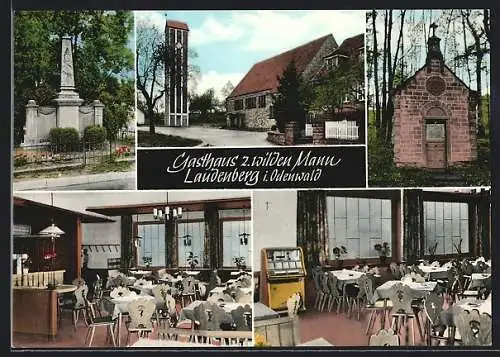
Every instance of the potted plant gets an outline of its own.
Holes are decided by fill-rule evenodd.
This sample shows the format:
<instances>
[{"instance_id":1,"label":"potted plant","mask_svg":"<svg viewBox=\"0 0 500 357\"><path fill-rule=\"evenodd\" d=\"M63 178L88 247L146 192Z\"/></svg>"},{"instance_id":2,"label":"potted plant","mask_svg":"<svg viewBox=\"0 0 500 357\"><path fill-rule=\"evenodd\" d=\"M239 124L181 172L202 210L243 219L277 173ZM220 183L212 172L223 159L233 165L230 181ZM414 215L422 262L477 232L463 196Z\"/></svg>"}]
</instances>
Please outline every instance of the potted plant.
<instances>
[{"instance_id":1,"label":"potted plant","mask_svg":"<svg viewBox=\"0 0 500 357\"><path fill-rule=\"evenodd\" d=\"M380 261L380 262L383 266L386 262L390 252L390 247L388 242L383 242L382 244L378 243L374 245L374 249L378 252Z\"/></svg>"},{"instance_id":2,"label":"potted plant","mask_svg":"<svg viewBox=\"0 0 500 357\"><path fill-rule=\"evenodd\" d=\"M453 243L453 247L454 247L457 253L457 260L459 261L461 260L462 252L462 244L463 240L461 237L459 241L457 244Z\"/></svg>"},{"instance_id":3,"label":"potted plant","mask_svg":"<svg viewBox=\"0 0 500 357\"><path fill-rule=\"evenodd\" d=\"M429 257L429 259L431 263L433 262L435 258L435 254L437 249L438 243L436 240L433 244L428 247Z\"/></svg>"},{"instance_id":4,"label":"potted plant","mask_svg":"<svg viewBox=\"0 0 500 357\"><path fill-rule=\"evenodd\" d=\"M337 265L340 269L341 268L343 264L343 259L342 261L341 257L347 254L347 250L345 246L342 246L338 247L334 247L333 250L333 254L334 254L337 261Z\"/></svg>"},{"instance_id":5,"label":"potted plant","mask_svg":"<svg viewBox=\"0 0 500 357\"><path fill-rule=\"evenodd\" d=\"M191 251L186 259L191 269L193 269L199 264L199 260L198 256L194 255L195 254Z\"/></svg>"},{"instance_id":6,"label":"potted plant","mask_svg":"<svg viewBox=\"0 0 500 357\"><path fill-rule=\"evenodd\" d=\"M145 266L149 268L152 262L152 257L150 256L143 256L143 262L145 265Z\"/></svg>"},{"instance_id":7,"label":"potted plant","mask_svg":"<svg viewBox=\"0 0 500 357\"><path fill-rule=\"evenodd\" d=\"M233 261L235 265L236 265L239 270L243 270L246 269L245 258L241 256L239 257L233 257Z\"/></svg>"}]
</instances>

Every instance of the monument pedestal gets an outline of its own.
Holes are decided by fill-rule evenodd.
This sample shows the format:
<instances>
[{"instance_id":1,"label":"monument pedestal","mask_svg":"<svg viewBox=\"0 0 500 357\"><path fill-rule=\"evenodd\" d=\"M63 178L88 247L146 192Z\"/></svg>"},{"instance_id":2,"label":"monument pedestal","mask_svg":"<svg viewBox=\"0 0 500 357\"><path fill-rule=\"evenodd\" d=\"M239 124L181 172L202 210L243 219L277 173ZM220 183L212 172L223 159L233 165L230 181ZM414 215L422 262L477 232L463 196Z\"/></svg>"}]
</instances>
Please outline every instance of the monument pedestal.
<instances>
[{"instance_id":1,"label":"monument pedestal","mask_svg":"<svg viewBox=\"0 0 500 357\"><path fill-rule=\"evenodd\" d=\"M74 128L78 131L80 130L79 115L79 107L82 105L83 101L76 92L70 91L61 91L58 96L54 101L57 106L57 127L64 128Z\"/></svg>"}]
</instances>

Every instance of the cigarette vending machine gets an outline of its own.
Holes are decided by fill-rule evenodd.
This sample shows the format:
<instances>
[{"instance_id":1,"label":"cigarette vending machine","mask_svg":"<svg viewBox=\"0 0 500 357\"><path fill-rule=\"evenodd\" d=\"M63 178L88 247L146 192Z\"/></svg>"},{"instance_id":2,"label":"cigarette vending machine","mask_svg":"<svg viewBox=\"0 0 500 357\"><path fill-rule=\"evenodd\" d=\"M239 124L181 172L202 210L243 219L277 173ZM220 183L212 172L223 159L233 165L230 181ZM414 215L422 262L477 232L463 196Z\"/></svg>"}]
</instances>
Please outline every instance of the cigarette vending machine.
<instances>
[{"instance_id":1,"label":"cigarette vending machine","mask_svg":"<svg viewBox=\"0 0 500 357\"><path fill-rule=\"evenodd\" d=\"M302 296L302 301L305 301L305 282L306 272L302 250L300 247L284 247L280 248L263 248L261 251L261 262L262 296L261 301L272 309L277 310L287 310L286 302L293 294L298 293ZM301 304L303 309L305 304Z\"/></svg>"}]
</instances>

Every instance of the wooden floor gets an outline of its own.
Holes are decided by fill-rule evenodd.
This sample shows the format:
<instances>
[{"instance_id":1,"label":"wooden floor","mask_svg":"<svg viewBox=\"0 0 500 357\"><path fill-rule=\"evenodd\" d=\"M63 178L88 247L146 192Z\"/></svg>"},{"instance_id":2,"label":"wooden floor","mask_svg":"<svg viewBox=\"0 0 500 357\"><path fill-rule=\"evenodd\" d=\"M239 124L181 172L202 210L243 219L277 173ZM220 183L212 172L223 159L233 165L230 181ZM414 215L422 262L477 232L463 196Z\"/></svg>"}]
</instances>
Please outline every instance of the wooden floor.
<instances>
[{"instance_id":1,"label":"wooden floor","mask_svg":"<svg viewBox=\"0 0 500 357\"><path fill-rule=\"evenodd\" d=\"M370 336L366 335L366 329L369 317L369 312L361 313L359 322L357 316L349 317L344 313L337 314L336 312L321 312L310 309L301 314L299 317L300 338L302 343L311 340L322 337L335 346L368 346ZM411 326L408 334L404 327L400 333L400 345L412 344ZM419 335L417 325L415 323L415 346L424 345ZM374 330L379 330L380 322L377 318ZM386 328L389 328L390 321L386 321Z\"/></svg>"}]
</instances>

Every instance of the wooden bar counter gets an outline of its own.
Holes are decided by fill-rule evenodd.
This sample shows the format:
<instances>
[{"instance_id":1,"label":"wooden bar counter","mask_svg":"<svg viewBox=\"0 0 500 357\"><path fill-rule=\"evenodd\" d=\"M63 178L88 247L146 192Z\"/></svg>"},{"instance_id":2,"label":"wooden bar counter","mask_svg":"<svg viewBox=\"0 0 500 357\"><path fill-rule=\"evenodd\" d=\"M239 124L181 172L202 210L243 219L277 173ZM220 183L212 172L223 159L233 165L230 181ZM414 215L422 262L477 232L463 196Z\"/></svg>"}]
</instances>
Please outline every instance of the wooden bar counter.
<instances>
[{"instance_id":1,"label":"wooden bar counter","mask_svg":"<svg viewBox=\"0 0 500 357\"><path fill-rule=\"evenodd\" d=\"M58 321L59 305L58 300L59 294L66 292L74 291L77 286L69 285L62 285L65 270L59 270L57 271L33 272L26 274L12 276L12 293L13 308L12 312L13 332L18 333L45 335L50 338L56 336L58 332ZM62 289L47 290L46 284L53 281Z\"/></svg>"},{"instance_id":2,"label":"wooden bar counter","mask_svg":"<svg viewBox=\"0 0 500 357\"><path fill-rule=\"evenodd\" d=\"M58 294L56 290L51 290L34 287L13 287L13 313L12 317L13 325L13 332L17 333L36 334L45 335L49 337L55 337L58 332Z\"/></svg>"}]
</instances>

